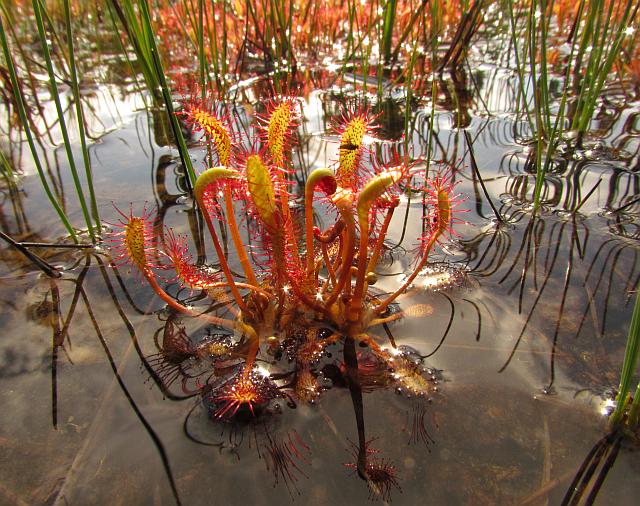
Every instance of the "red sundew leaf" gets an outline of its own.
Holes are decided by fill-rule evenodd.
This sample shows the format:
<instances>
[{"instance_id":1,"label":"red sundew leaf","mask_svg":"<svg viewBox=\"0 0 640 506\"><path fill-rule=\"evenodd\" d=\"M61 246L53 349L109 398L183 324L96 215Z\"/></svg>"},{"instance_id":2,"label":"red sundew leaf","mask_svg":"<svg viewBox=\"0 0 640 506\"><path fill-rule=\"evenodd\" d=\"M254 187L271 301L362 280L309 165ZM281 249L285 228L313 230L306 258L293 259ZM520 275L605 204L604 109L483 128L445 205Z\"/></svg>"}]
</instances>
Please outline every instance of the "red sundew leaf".
<instances>
[{"instance_id":1,"label":"red sundew leaf","mask_svg":"<svg viewBox=\"0 0 640 506\"><path fill-rule=\"evenodd\" d=\"M277 219L278 212L276 203L274 186L268 169L259 155L252 155L247 159L246 172L248 186L248 190L259 217L270 230L274 231L278 228Z\"/></svg>"},{"instance_id":2,"label":"red sundew leaf","mask_svg":"<svg viewBox=\"0 0 640 506\"><path fill-rule=\"evenodd\" d=\"M342 113L340 123L334 124L334 130L340 137L339 157L336 176L339 186L353 190L360 188L363 183L364 177L362 173L362 159L366 151L364 143L366 137L372 134L379 127L374 123L375 117L371 117L369 110L365 109L358 111L344 109Z\"/></svg>"},{"instance_id":3,"label":"red sundew leaf","mask_svg":"<svg viewBox=\"0 0 640 506\"><path fill-rule=\"evenodd\" d=\"M175 234L172 229L168 229L165 235L165 247L164 254L170 261L174 269L176 274L173 280L178 280L185 286L191 289L207 289L220 282L222 278L220 273L216 271L210 271L208 268L199 266L192 263L192 256L189 251L187 245L186 237Z\"/></svg>"},{"instance_id":4,"label":"red sundew leaf","mask_svg":"<svg viewBox=\"0 0 640 506\"><path fill-rule=\"evenodd\" d=\"M427 181L422 189L423 193L423 203L429 210L429 214L425 217L426 223L426 228L425 233L421 239L421 244L426 245L434 236L439 244L445 235L454 235L453 225L463 222L456 214L467 212L467 210L456 209L464 200L461 195L454 192L456 185L460 182L452 182L452 175L443 173Z\"/></svg>"},{"instance_id":5,"label":"red sundew leaf","mask_svg":"<svg viewBox=\"0 0 640 506\"><path fill-rule=\"evenodd\" d=\"M329 196L333 194L337 189L337 180L333 177L323 177L317 184L317 186L325 195Z\"/></svg>"},{"instance_id":6,"label":"red sundew leaf","mask_svg":"<svg viewBox=\"0 0 640 506\"><path fill-rule=\"evenodd\" d=\"M213 149L218 158L218 164L226 167L231 165L234 145L232 130L230 126L230 121L227 115L220 112L220 107L217 101L208 96L203 101L202 97L186 99L183 102L183 110L177 113L185 118L188 125L196 130L204 132L206 140Z\"/></svg>"},{"instance_id":7,"label":"red sundew leaf","mask_svg":"<svg viewBox=\"0 0 640 506\"><path fill-rule=\"evenodd\" d=\"M124 213L114 203L114 207L121 217L117 223L106 223L114 228L105 238L105 242L112 254L115 265L120 266L127 264L132 265L143 271L162 267L158 262L158 253L153 241L153 222L156 214L144 208L141 216L134 216L131 205L128 214Z\"/></svg>"},{"instance_id":8,"label":"red sundew leaf","mask_svg":"<svg viewBox=\"0 0 640 506\"><path fill-rule=\"evenodd\" d=\"M358 470L358 458L362 450L365 456L365 464L363 472L367 475L362 479L366 479L369 490L369 500L380 498L384 501L390 501L392 489L402 492L397 474L396 467L392 464L391 460L378 456L381 452L371 447L371 443L376 439L371 439L365 442L364 448L360 448L351 442L352 449L351 451L354 461L343 465L355 471Z\"/></svg>"},{"instance_id":9,"label":"red sundew leaf","mask_svg":"<svg viewBox=\"0 0 640 506\"><path fill-rule=\"evenodd\" d=\"M266 114L256 114L259 124L259 135L266 148L270 162L275 166L282 169L291 164L291 150L294 140L294 133L299 125L301 116L301 109L299 99L293 96L285 94L286 95L274 96L264 101L266 108Z\"/></svg>"}]
</instances>

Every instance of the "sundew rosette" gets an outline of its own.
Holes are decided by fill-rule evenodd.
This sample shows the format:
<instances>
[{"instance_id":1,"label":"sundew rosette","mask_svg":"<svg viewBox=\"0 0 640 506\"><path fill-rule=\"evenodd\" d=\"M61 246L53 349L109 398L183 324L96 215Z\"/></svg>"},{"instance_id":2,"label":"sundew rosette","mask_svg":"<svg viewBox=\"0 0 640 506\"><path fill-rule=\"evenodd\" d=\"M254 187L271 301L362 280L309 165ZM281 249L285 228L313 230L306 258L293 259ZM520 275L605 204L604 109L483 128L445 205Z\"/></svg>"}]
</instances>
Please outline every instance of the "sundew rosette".
<instances>
[{"instance_id":1,"label":"sundew rosette","mask_svg":"<svg viewBox=\"0 0 640 506\"><path fill-rule=\"evenodd\" d=\"M299 118L298 101L288 98L270 101L257 129L260 137L243 140L243 146L254 146L249 150L228 149L232 138L228 123L193 106L188 114L207 131L206 142L226 164L204 169L194 184L194 197L206 225L213 245L215 269L195 263L187 247L188 239L170 230L149 226L153 218L147 211L140 218L123 212L115 254L137 268L155 291L168 305L181 313L203 319L230 332L231 340L223 357L211 357L212 363L233 357L234 368L227 379L208 386L207 396L214 418L230 418L239 413L266 413L275 394L273 383L259 366L264 353L285 346L293 349L290 362L294 381L276 387L302 402L315 402L322 394L315 367L329 346L350 340L366 344L384 371L396 371L408 393L425 390L420 373L410 367L403 355L394 354L377 336L376 328L402 318L424 318L430 314L428 308L415 304L403 310L389 310L427 263L432 250L451 234L460 200L450 176L440 175L425 180L419 188L427 214L412 271L395 291L382 297L373 293L377 265L385 249L389 224L400 203L401 190L412 184L416 170L395 155L388 164L381 163L365 146L367 138L377 127L367 111L344 113L341 126L335 127L340 136L339 155L333 166L316 169L305 175L300 216L294 216L289 205L294 198L288 178ZM166 293L160 285L163 279L183 286L193 293L199 291L208 297L216 311L186 306ZM314 215L325 209L325 228L318 228ZM390 375L387 384L400 381ZM224 244L220 236L223 230L228 241Z\"/></svg>"}]
</instances>

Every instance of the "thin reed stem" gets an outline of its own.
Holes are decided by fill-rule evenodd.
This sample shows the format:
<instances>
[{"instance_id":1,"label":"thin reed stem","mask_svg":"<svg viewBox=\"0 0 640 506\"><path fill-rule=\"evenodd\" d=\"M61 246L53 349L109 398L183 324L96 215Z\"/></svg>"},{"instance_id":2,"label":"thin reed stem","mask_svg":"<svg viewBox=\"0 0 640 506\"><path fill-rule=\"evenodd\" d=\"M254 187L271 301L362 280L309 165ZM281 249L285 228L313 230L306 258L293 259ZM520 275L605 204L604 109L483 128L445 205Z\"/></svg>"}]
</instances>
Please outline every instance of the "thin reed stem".
<instances>
[{"instance_id":1,"label":"thin reed stem","mask_svg":"<svg viewBox=\"0 0 640 506\"><path fill-rule=\"evenodd\" d=\"M141 0L140 5L141 15L145 36L150 49L151 57L154 67L156 75L159 81L167 113L168 113L170 122L181 160L186 172L186 181L191 193L196 180L196 176L188 150L179 124L173 106L173 100L171 94L162 65L152 26L147 0Z\"/></svg>"},{"instance_id":2,"label":"thin reed stem","mask_svg":"<svg viewBox=\"0 0 640 506\"><path fill-rule=\"evenodd\" d=\"M15 100L18 113L34 162L37 171L43 188L50 202L71 238L75 243L79 242L77 235L70 223L65 213L57 200L54 196L45 175L31 129L28 121L25 107L19 85L15 67L8 44L3 21L0 15L0 40L7 68L12 86L15 91Z\"/></svg>"},{"instance_id":3,"label":"thin reed stem","mask_svg":"<svg viewBox=\"0 0 640 506\"><path fill-rule=\"evenodd\" d=\"M629 401L633 377L638 367L638 360L640 356L640 297L636 292L636 297L627 339L624 359L621 372L621 376L616 399L616 407L610 418L610 425L614 427L621 423ZM640 397L636 391L636 396L633 400L634 407L633 412L635 418L634 423L637 423L638 403Z\"/></svg>"},{"instance_id":4,"label":"thin reed stem","mask_svg":"<svg viewBox=\"0 0 640 506\"><path fill-rule=\"evenodd\" d=\"M88 230L93 242L96 242L96 234L90 217L73 155L63 110L61 104L52 62L42 16L42 7L39 0L32 1L40 42L42 48L49 77L49 83L51 90L51 95L55 105L58 117L58 120L69 165L76 191Z\"/></svg>"},{"instance_id":5,"label":"thin reed stem","mask_svg":"<svg viewBox=\"0 0 640 506\"><path fill-rule=\"evenodd\" d=\"M78 128L85 171L90 199L91 210L93 218L95 221L96 233L91 235L93 242L100 233L101 223L97 206L97 201L94 188L89 154L86 140L85 121L80 95L75 57L69 0L63 0L64 6L67 38L69 57L69 64L71 76L72 90L74 98Z\"/></svg>"}]
</instances>

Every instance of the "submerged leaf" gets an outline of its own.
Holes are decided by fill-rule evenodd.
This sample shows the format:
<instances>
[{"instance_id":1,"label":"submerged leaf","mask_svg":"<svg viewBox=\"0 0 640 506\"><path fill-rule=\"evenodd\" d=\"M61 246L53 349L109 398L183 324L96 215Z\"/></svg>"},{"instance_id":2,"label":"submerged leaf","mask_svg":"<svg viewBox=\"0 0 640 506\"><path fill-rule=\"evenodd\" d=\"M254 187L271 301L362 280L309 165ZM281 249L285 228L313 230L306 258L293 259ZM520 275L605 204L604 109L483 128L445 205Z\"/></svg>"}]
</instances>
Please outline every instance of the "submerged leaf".
<instances>
[{"instance_id":1,"label":"submerged leaf","mask_svg":"<svg viewBox=\"0 0 640 506\"><path fill-rule=\"evenodd\" d=\"M429 316L433 313L433 306L426 304L415 304L406 308L403 312L406 316L411 317L419 318Z\"/></svg>"}]
</instances>

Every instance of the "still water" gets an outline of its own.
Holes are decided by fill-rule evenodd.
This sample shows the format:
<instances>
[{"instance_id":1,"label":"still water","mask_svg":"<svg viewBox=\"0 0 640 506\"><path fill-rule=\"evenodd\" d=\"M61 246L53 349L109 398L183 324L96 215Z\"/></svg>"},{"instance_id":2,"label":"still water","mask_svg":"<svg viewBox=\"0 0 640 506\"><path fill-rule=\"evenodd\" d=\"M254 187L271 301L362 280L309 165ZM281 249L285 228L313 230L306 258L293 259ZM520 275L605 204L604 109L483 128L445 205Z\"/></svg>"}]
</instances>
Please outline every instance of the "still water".
<instances>
[{"instance_id":1,"label":"still water","mask_svg":"<svg viewBox=\"0 0 640 506\"><path fill-rule=\"evenodd\" d=\"M557 163L545 184L543 212L534 217L529 207L535 179L528 169L529 154L508 104L513 80L499 69L486 65L475 72L484 106L472 95L440 95L435 108L434 168L448 167L464 200L456 233L438 250L429 269L399 303L403 309L417 304L420 310L388 327L396 343L422 369L428 386L422 396L412 396L391 381L380 387L367 376L367 348L357 347L363 395L359 403L340 379L345 366L341 344L330 346L318 365L326 390L314 403L279 401L269 414L232 423L211 419L196 390L199 364L174 368L158 355L164 340L178 335L195 343L210 338L210 328L170 313L137 274L111 265L107 250L37 250L51 263L65 268L62 279L48 280L36 272L18 253L5 247L1 250L0 431L0 504L176 504L176 494L182 504L362 504L371 499L398 504L559 504L583 459L606 431L606 403L618 381L633 298L638 282L638 204L612 213L638 195L639 107L623 110L604 104L598 133ZM215 262L215 254L185 190L176 152L168 147L159 115L143 111L134 96L106 87L92 96L101 123L91 154L101 216L106 223L119 220L112 203L122 210L155 208L158 224L199 239L201 260ZM345 100L332 86L306 96L295 161L300 173L331 164L339 144L330 121ZM18 240L38 242L64 236L28 166L19 190L3 188L2 228ZM375 289L392 292L409 269L422 224L422 202L405 198L394 218ZM640 469L637 450L625 442L599 495L599 504L636 504ZM380 466L392 477L382 489L368 486L353 469L359 421ZM408 144L415 159L424 155L432 104L418 103L412 115L414 126ZM403 113L398 101L390 99L380 120L382 137L400 145ZM482 178L503 222L498 222L481 189L461 127L469 132ZM51 153L61 192L71 189L60 150ZM194 139L192 152L197 169L203 168L204 152ZM79 222L80 211L68 203L71 221ZM240 120L252 115L252 108L237 107ZM598 184L576 214L568 213ZM388 339L380 329L380 343L388 347ZM374 141L373 150L385 148Z\"/></svg>"}]
</instances>

